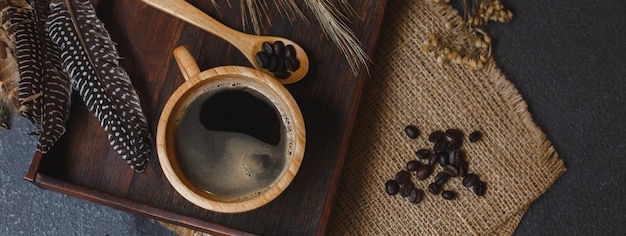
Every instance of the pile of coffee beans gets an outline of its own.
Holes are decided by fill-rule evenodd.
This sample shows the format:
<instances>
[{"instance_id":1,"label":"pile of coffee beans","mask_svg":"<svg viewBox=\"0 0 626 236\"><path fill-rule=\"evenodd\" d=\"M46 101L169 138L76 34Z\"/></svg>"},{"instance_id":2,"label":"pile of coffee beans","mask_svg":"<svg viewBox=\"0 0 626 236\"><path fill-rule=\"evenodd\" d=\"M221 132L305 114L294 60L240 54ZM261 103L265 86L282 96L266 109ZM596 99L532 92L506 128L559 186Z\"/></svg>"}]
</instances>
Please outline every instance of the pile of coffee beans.
<instances>
[{"instance_id":1,"label":"pile of coffee beans","mask_svg":"<svg viewBox=\"0 0 626 236\"><path fill-rule=\"evenodd\" d=\"M287 78L292 74L288 71L296 71L300 67L300 63L296 56L296 51L293 45L286 45L281 41L276 41L272 43L268 42L262 42L262 50L256 53L255 58L256 62L259 67L266 69L273 73L276 78L283 79Z\"/></svg>"},{"instance_id":2,"label":"pile of coffee beans","mask_svg":"<svg viewBox=\"0 0 626 236\"><path fill-rule=\"evenodd\" d=\"M429 134L428 139L433 145L432 149L424 148L417 150L415 153L417 160L411 160L406 163L406 170L399 171L392 180L386 180L385 185L386 193L390 195L395 195L399 192L402 197L407 197L410 202L416 204L423 199L424 191L415 187L411 177L411 172L414 172L417 180L424 180L430 177L437 165L441 166L441 171L437 172L433 182L428 185L428 191L435 195L441 194L442 198L449 200L457 198L457 193L452 190L444 190L444 185L450 178L455 177L463 178L462 181L463 186L473 188L473 192L478 196L484 196L487 190L487 185L476 173L469 173L469 165L466 159L465 153L461 148L465 136L464 132L458 129L448 129L444 131L438 130ZM412 125L408 125L404 130L406 135L411 139L417 139L420 133L419 129ZM467 137L470 142L479 141L482 137L481 131L474 131Z\"/></svg>"}]
</instances>

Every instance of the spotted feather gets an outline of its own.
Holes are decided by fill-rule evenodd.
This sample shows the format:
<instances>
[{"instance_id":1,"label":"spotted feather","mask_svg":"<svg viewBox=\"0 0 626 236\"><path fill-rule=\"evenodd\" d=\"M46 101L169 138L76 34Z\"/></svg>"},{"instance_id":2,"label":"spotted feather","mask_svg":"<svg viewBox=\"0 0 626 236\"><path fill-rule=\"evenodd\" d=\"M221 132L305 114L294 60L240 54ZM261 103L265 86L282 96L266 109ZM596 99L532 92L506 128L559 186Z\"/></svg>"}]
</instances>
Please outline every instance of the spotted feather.
<instances>
[{"instance_id":1,"label":"spotted feather","mask_svg":"<svg viewBox=\"0 0 626 236\"><path fill-rule=\"evenodd\" d=\"M39 0L34 2L36 14L36 20L38 28L38 38L42 41L41 50L39 54L44 83L43 92L43 111L42 115L40 136L37 148L41 153L47 153L65 132L66 128L66 123L69 117L69 113L71 92L71 83L69 78L62 70L61 66L60 51L57 45L52 42L46 29L45 24L50 13L49 4L46 0Z\"/></svg>"},{"instance_id":2,"label":"spotted feather","mask_svg":"<svg viewBox=\"0 0 626 236\"><path fill-rule=\"evenodd\" d=\"M20 77L18 86L19 102L22 108L20 114L30 120L39 131L41 128L41 121L43 110L43 77L40 56L42 42L38 36L38 26L36 22L36 17L34 9L29 5L26 7L12 7L7 11L10 15L9 28L13 30L13 40L15 43L15 58L17 62Z\"/></svg>"},{"instance_id":3,"label":"spotted feather","mask_svg":"<svg viewBox=\"0 0 626 236\"><path fill-rule=\"evenodd\" d=\"M78 91L88 109L95 115L106 132L111 146L134 170L140 172L144 170L150 154L151 137L147 127L147 122L140 105L140 101L128 75L118 62L119 57L116 49L107 31L96 15L93 7L88 0L53 0L50 5L51 12L47 26L53 42L58 45L61 50L62 67L72 80L72 87Z\"/></svg>"},{"instance_id":4,"label":"spotted feather","mask_svg":"<svg viewBox=\"0 0 626 236\"><path fill-rule=\"evenodd\" d=\"M60 69L59 47L51 43L45 27L45 23L49 10L48 2L44 1L32 1L22 1L8 8L5 16L9 18L7 29L10 34L12 30L12 37L15 43L15 52L19 73L19 100L21 104L19 109L21 114L32 121L40 135L37 150L43 153L47 153L65 132L65 125L69 116L70 96L71 91L69 78Z\"/></svg>"}]
</instances>

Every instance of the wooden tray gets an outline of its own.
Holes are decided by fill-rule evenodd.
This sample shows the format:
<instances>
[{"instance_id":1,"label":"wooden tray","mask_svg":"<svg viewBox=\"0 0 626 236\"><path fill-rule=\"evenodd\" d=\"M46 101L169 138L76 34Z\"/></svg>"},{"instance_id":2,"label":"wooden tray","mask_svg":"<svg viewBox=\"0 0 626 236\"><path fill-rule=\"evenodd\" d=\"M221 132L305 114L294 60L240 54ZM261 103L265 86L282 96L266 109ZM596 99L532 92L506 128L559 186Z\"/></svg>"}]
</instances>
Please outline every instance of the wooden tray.
<instances>
[{"instance_id":1,"label":"wooden tray","mask_svg":"<svg viewBox=\"0 0 626 236\"><path fill-rule=\"evenodd\" d=\"M110 206L196 229L221 234L234 234L247 233L269 235L319 235L325 233L335 197L338 183L364 83L369 77L363 68L357 77L352 74L346 61L336 46L325 38L315 18L308 9L303 9L309 23L300 20L291 24L272 8L268 12L273 25L265 24L263 34L283 36L299 43L309 54L311 65L308 75L300 82L286 86L302 109L307 131L307 144L303 163L295 179L282 195L263 207L249 212L234 214L215 213L199 208L182 198L171 186L162 173L154 149L146 171L140 174L133 172L109 145L105 134L98 122L87 110L79 98L75 95L67 132L53 150L44 156L37 153L25 178L38 186ZM121 64L131 76L141 98L143 107L153 133L162 109L169 96L184 81L172 56L172 50L179 45L187 46L196 59L201 70L223 65L240 65L251 66L235 48L218 38L135 0L103 1L97 3L98 14L110 32L123 58ZM369 55L373 54L386 4L386 0L352 0L359 18L354 21L353 29ZM242 30L238 1L231 1L232 9L224 2L219 11L214 10L209 1L195 0L192 4L233 28Z\"/></svg>"}]
</instances>

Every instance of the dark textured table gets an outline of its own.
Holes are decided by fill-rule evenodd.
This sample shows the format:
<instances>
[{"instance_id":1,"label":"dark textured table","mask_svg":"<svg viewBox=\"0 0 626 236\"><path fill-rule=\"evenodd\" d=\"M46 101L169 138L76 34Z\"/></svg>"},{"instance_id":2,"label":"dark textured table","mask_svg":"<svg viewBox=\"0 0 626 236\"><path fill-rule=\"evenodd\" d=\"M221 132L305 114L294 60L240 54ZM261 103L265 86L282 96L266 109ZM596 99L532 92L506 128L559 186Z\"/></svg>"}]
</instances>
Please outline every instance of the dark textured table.
<instances>
[{"instance_id":1,"label":"dark textured table","mask_svg":"<svg viewBox=\"0 0 626 236\"><path fill-rule=\"evenodd\" d=\"M626 2L617 0L599 1L532 1L504 1L517 15L510 25L499 25L490 30L496 39L495 58L502 71L516 86L527 103L535 121L543 129L565 163L567 170L545 194L533 203L516 231L516 235L626 235L626 200L623 196L626 192L626 155L626 66L624 58L626 51Z\"/></svg>"},{"instance_id":2,"label":"dark textured table","mask_svg":"<svg viewBox=\"0 0 626 236\"><path fill-rule=\"evenodd\" d=\"M516 13L513 22L503 25L493 25L488 29L495 41L495 59L504 73L516 86L527 103L535 121L546 132L568 169L548 191L532 204L516 231L515 235L626 235L626 201L623 197L626 191L623 185L626 181L626 82L624 77L626 70L624 57L626 50L626 2L616 0L598 1L530 1L502 1ZM18 120L11 132L0 132L0 211L0 235L168 235L167 231L146 218L38 188L22 179L29 165L35 146L35 138L26 136L31 127L23 120Z\"/></svg>"}]
</instances>

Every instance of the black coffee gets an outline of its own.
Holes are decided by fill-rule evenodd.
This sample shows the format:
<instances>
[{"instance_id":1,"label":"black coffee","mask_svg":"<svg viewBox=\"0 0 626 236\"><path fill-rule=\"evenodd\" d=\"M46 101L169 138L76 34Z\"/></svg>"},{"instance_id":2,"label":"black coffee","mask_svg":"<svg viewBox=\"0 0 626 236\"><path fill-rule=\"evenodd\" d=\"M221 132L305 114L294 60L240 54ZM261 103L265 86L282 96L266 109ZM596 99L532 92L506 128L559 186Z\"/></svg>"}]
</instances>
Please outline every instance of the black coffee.
<instances>
[{"instance_id":1,"label":"black coffee","mask_svg":"<svg viewBox=\"0 0 626 236\"><path fill-rule=\"evenodd\" d=\"M251 198L267 190L282 173L286 164L286 152L288 144L286 133L281 116L268 99L256 91L245 88L225 88L213 93L205 93L197 96L190 102L179 117L176 132L176 151L179 157L178 162L187 179L198 188L220 200L227 201L236 201Z\"/></svg>"}]
</instances>

